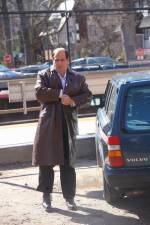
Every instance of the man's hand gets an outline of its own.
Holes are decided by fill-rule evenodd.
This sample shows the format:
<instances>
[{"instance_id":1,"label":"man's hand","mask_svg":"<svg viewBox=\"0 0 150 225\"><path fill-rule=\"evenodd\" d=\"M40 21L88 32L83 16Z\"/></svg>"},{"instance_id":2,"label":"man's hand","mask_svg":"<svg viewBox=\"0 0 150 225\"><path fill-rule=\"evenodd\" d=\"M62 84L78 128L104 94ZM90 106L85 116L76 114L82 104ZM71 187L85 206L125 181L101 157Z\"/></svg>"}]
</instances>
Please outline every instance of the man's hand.
<instances>
[{"instance_id":1,"label":"man's hand","mask_svg":"<svg viewBox=\"0 0 150 225\"><path fill-rule=\"evenodd\" d=\"M61 103L64 105L70 105L70 106L74 104L74 101L67 95L62 95L61 99Z\"/></svg>"}]
</instances>

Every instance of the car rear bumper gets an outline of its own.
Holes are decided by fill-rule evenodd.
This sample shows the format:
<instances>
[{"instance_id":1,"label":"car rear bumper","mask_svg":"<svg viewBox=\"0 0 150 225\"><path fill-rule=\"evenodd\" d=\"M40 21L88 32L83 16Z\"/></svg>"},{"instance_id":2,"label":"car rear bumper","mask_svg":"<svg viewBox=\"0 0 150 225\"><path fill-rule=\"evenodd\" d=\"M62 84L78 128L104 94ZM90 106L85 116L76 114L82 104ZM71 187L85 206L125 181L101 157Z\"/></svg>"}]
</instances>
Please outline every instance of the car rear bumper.
<instances>
[{"instance_id":1,"label":"car rear bumper","mask_svg":"<svg viewBox=\"0 0 150 225\"><path fill-rule=\"evenodd\" d=\"M115 188L126 189L137 189L146 188L150 188L150 167L130 168L110 168L109 166L105 166L104 170L104 174L105 178L109 185L115 187Z\"/></svg>"}]
</instances>

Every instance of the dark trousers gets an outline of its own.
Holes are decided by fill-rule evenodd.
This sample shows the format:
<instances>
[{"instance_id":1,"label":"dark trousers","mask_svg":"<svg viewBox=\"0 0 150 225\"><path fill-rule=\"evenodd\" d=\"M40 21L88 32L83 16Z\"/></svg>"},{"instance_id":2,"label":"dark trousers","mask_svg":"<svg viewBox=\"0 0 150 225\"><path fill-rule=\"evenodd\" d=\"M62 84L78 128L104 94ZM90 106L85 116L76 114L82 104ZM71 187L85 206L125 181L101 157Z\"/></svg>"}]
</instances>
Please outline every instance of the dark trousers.
<instances>
[{"instance_id":1,"label":"dark trousers","mask_svg":"<svg viewBox=\"0 0 150 225\"><path fill-rule=\"evenodd\" d=\"M60 166L60 177L61 185L63 196L66 199L71 199L75 197L76 183L76 178L75 169L69 166L65 165L66 166ZM41 191L41 192L49 194L50 193L52 193L53 189L54 177L54 173L53 166L40 166L39 169L39 184L37 190Z\"/></svg>"},{"instance_id":2,"label":"dark trousers","mask_svg":"<svg viewBox=\"0 0 150 225\"><path fill-rule=\"evenodd\" d=\"M60 177L61 185L63 196L66 199L71 199L75 197L76 185L76 175L75 170L73 167L69 166L69 148L68 137L67 126L63 112L62 110L63 119L62 117L63 136L64 152L64 165L60 165ZM37 190L42 192L45 193L52 193L53 189L54 177L54 172L53 167L55 166L50 166L42 165L44 166L39 166L39 184L37 188Z\"/></svg>"}]
</instances>

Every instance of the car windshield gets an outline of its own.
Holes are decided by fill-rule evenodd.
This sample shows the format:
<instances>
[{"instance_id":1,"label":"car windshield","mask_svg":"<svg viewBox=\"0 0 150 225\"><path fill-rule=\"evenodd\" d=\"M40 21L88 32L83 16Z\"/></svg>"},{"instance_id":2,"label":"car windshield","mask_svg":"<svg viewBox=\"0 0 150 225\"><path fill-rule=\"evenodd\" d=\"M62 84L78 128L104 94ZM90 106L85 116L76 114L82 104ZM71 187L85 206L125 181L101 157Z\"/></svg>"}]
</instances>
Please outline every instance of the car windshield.
<instances>
[{"instance_id":1,"label":"car windshield","mask_svg":"<svg viewBox=\"0 0 150 225\"><path fill-rule=\"evenodd\" d=\"M92 59L97 63L113 63L113 60L109 57L96 57Z\"/></svg>"},{"instance_id":2,"label":"car windshield","mask_svg":"<svg viewBox=\"0 0 150 225\"><path fill-rule=\"evenodd\" d=\"M6 72L10 70L6 67L2 65L0 65L0 72Z\"/></svg>"},{"instance_id":3,"label":"car windshield","mask_svg":"<svg viewBox=\"0 0 150 225\"><path fill-rule=\"evenodd\" d=\"M18 71L19 71L23 73L36 73L41 70L48 68L50 66L47 64L43 64L41 65L36 66L32 66L22 67L15 70Z\"/></svg>"},{"instance_id":4,"label":"car windshield","mask_svg":"<svg viewBox=\"0 0 150 225\"><path fill-rule=\"evenodd\" d=\"M33 68L35 67L31 68L33 67L29 68L25 68L21 70L21 72L26 73L31 73L38 72L39 68Z\"/></svg>"},{"instance_id":5,"label":"car windshield","mask_svg":"<svg viewBox=\"0 0 150 225\"><path fill-rule=\"evenodd\" d=\"M77 66L84 65L99 64L113 64L114 62L114 60L112 58L108 57L88 57L86 58L78 59L71 62L71 66Z\"/></svg>"},{"instance_id":6,"label":"car windshield","mask_svg":"<svg viewBox=\"0 0 150 225\"><path fill-rule=\"evenodd\" d=\"M127 131L131 132L138 131L145 131L149 130L150 132L150 86L141 86L141 87L129 89L128 93L126 97L125 112L124 127Z\"/></svg>"},{"instance_id":7,"label":"car windshield","mask_svg":"<svg viewBox=\"0 0 150 225\"><path fill-rule=\"evenodd\" d=\"M76 66L85 65L86 64L86 60L84 59L77 59L79 60L75 60L71 62L71 66Z\"/></svg>"}]
</instances>

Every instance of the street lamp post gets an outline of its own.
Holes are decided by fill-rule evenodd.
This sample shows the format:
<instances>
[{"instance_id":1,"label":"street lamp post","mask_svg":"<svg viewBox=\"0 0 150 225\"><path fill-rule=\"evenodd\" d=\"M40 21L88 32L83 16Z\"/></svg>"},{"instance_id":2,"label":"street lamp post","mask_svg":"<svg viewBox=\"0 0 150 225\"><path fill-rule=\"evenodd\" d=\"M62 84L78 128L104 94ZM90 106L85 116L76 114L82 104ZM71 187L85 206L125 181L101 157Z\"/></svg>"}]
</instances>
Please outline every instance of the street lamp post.
<instances>
[{"instance_id":1,"label":"street lamp post","mask_svg":"<svg viewBox=\"0 0 150 225\"><path fill-rule=\"evenodd\" d=\"M66 24L67 36L68 50L69 60L69 64L71 60L70 47L70 43L69 30L69 13L67 11L67 4L66 0L65 1L65 5L66 15L65 13L66 19Z\"/></svg>"},{"instance_id":2,"label":"street lamp post","mask_svg":"<svg viewBox=\"0 0 150 225\"><path fill-rule=\"evenodd\" d=\"M48 53L47 51L48 63L50 59L50 52L48 51L50 51L49 38L49 33L48 35L49 29L49 24L47 20L47 49Z\"/></svg>"},{"instance_id":3,"label":"street lamp post","mask_svg":"<svg viewBox=\"0 0 150 225\"><path fill-rule=\"evenodd\" d=\"M71 60L70 49L70 43L69 30L69 15L66 15L66 21L67 35L68 48L69 62L69 64ZM67 14L67 13L66 12L66 14ZM68 12L68 14L69 14L69 13Z\"/></svg>"},{"instance_id":4,"label":"street lamp post","mask_svg":"<svg viewBox=\"0 0 150 225\"><path fill-rule=\"evenodd\" d=\"M48 62L50 59L50 51L49 53L50 49L49 38L49 32L48 34L49 30L49 23L47 19L46 24L47 29L46 36L47 42L46 40L47 44L47 54ZM50 0L44 0L40 3L39 8L40 9L42 7L46 8L48 10L50 9L46 6L48 5L43 5L49 1ZM47 18L48 20L48 17Z\"/></svg>"}]
</instances>

